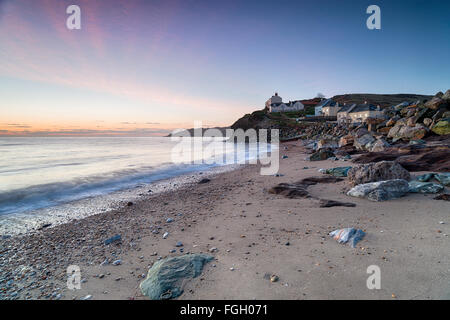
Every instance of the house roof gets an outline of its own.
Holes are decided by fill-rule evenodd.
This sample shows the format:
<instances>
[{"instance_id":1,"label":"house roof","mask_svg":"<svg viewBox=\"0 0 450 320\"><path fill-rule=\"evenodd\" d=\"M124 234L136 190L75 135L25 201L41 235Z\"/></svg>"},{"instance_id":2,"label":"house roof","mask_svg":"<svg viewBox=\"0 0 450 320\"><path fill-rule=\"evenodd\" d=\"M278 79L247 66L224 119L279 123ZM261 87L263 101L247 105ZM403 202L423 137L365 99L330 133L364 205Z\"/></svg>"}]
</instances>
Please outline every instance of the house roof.
<instances>
[{"instance_id":1,"label":"house roof","mask_svg":"<svg viewBox=\"0 0 450 320\"><path fill-rule=\"evenodd\" d=\"M347 112L352 110L356 105L357 104L345 104L347 105L343 105L338 112L338 113L341 112Z\"/></svg>"},{"instance_id":2,"label":"house roof","mask_svg":"<svg viewBox=\"0 0 450 320\"><path fill-rule=\"evenodd\" d=\"M362 104L358 105L349 112L352 113L359 112L370 111L376 111L378 110L377 106L369 104Z\"/></svg>"},{"instance_id":3,"label":"house roof","mask_svg":"<svg viewBox=\"0 0 450 320\"><path fill-rule=\"evenodd\" d=\"M320 108L327 107L335 107L339 105L334 101L330 99L327 99L319 103L316 107L322 107Z\"/></svg>"}]
</instances>

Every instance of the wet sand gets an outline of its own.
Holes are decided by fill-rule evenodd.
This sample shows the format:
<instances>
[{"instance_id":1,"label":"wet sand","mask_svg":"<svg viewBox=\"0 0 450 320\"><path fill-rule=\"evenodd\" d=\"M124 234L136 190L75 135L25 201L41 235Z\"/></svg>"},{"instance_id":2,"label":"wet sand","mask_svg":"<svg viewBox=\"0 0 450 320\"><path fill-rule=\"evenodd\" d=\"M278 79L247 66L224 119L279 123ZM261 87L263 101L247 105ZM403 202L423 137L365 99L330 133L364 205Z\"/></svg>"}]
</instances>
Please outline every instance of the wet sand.
<instances>
[{"instance_id":1,"label":"wet sand","mask_svg":"<svg viewBox=\"0 0 450 320\"><path fill-rule=\"evenodd\" d=\"M78 299L92 294L92 299L145 299L138 287L148 269L157 259L186 253L208 253L215 257L214 261L207 264L201 276L186 282L183 295L178 299L449 299L450 260L449 223L450 205L445 201L432 200L435 195L409 194L403 198L379 203L344 195L349 186L346 181L311 186L307 189L313 197L356 203L356 207L320 208L316 199L289 199L267 192L270 188L281 182L294 182L310 176L320 176L318 169L348 165L352 162L330 161L309 162L304 160L307 155L299 142L283 143L279 156L288 155L288 159L280 159L280 177L260 175L258 165L249 165L237 170L218 174L210 178L211 182L203 184L192 183L175 190L144 196L133 204L31 234L0 241L1 298ZM329 231L345 227L362 228L367 234L355 248L339 244L328 236ZM82 278L81 290L68 290L66 286L66 269L68 265L80 265ZM371 265L378 265L381 271L381 289L369 290L366 285L367 269ZM122 235L122 241L105 246L102 241L116 234ZM277 274L279 281L273 283L264 278L265 274ZM175 245L179 240L183 243L183 253ZM11 278L15 279L5 291L5 283ZM110 263L120 259L120 266ZM164 232L169 232L167 239L163 239ZM107 258L110 264L101 265ZM218 251L209 252L214 246ZM166 222L169 217L173 222Z\"/></svg>"}]
</instances>

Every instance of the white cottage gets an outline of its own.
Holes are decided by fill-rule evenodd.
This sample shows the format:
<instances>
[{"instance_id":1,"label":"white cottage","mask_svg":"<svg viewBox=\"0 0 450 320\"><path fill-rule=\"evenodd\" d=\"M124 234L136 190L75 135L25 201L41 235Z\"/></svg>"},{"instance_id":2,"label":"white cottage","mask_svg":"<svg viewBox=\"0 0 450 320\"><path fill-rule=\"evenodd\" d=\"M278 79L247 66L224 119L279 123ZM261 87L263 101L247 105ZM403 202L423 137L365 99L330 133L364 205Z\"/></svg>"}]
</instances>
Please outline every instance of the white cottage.
<instances>
[{"instance_id":1,"label":"white cottage","mask_svg":"<svg viewBox=\"0 0 450 320\"><path fill-rule=\"evenodd\" d=\"M277 94L279 93L274 93L276 94L266 101L266 107L269 111L270 112L283 112L296 111L300 111L304 109L304 105L298 100L294 101L291 101L287 104L282 102L282 98Z\"/></svg>"}]
</instances>

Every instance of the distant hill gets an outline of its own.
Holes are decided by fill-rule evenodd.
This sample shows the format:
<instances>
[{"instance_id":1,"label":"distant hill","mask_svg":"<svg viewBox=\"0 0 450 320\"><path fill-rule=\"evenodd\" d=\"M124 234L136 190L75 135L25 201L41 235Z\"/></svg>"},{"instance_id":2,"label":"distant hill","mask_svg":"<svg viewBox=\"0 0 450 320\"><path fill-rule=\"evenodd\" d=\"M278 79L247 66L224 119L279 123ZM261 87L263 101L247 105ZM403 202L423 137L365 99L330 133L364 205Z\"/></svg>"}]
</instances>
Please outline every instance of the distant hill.
<instances>
[{"instance_id":1,"label":"distant hill","mask_svg":"<svg viewBox=\"0 0 450 320\"><path fill-rule=\"evenodd\" d=\"M340 103L354 104L352 103L361 104L366 101L370 104L376 105L380 105L382 108L399 104L405 101L411 102L429 100L434 96L431 95L404 94L351 94L337 95L331 98L333 100Z\"/></svg>"}]
</instances>

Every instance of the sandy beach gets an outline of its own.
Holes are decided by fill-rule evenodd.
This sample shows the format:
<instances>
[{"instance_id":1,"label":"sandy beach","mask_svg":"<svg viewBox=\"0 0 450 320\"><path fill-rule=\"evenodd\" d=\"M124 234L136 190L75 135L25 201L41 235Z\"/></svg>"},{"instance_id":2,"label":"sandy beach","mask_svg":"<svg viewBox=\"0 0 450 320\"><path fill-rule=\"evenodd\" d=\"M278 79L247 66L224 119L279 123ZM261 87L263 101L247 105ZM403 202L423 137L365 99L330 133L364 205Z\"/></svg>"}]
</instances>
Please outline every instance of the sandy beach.
<instances>
[{"instance_id":1,"label":"sandy beach","mask_svg":"<svg viewBox=\"0 0 450 320\"><path fill-rule=\"evenodd\" d=\"M280 176L261 176L257 165L249 165L236 170L210 176L211 182L202 184L195 182L186 185L177 190L142 196L140 200L111 211L25 235L0 240L1 299L79 299L88 295L93 299L147 299L140 291L139 286L149 268L157 259L189 253L207 253L214 256L214 260L205 266L202 275L185 283L184 292L178 299L449 299L450 255L449 202L433 200L434 195L410 194L402 198L383 202L375 202L347 196L344 191L350 189L346 180L336 183L321 183L308 187L312 198L304 199L290 199L267 192L270 188L281 182L294 182L306 177L319 176L318 168L331 168L352 163L328 160L312 162L304 160L307 156L300 142L287 142L282 145L282 154L289 157L280 161ZM339 244L328 235L330 231L346 227L360 228L367 233L354 249L347 245ZM82 278L80 290L68 290L66 268L70 265L79 265ZM366 285L369 265L379 266L381 273L381 289L369 290ZM355 207L320 208L315 197L355 203ZM122 241L104 245L104 240L120 233ZM273 274L279 276L279 282L270 282L266 277ZM182 242L181 252L176 242Z\"/></svg>"}]
</instances>

